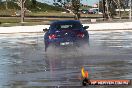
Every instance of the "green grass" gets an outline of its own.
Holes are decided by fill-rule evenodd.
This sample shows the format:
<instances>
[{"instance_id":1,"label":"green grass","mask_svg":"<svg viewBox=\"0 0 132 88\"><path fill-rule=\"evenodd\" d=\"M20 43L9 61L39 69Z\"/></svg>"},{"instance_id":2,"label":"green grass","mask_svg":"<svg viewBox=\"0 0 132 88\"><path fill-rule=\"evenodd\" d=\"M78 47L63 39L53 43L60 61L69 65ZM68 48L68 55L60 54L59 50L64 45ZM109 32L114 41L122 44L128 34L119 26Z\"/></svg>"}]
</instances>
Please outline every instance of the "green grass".
<instances>
[{"instance_id":1,"label":"green grass","mask_svg":"<svg viewBox=\"0 0 132 88\"><path fill-rule=\"evenodd\" d=\"M70 20L74 19L74 17L73 19L74 15L70 13L63 13L59 11L55 11L57 12L40 12L34 13L36 12L26 13L26 16L35 16L30 18L25 18L24 22L26 23L22 24L23 25L37 25L41 24L39 25L44 24L48 24L52 21L59 20ZM20 20L21 20L20 17L0 17L0 24L1 22L0 26L14 26L21 25ZM93 14L81 14L81 17L100 17L103 15ZM47 18L49 17L46 18L44 17L40 18L36 18L41 16L50 16L53 18ZM54 18L51 16L58 16L58 18ZM5 12L8 13L11 11L9 9L9 12ZM60 17L62 18L59 18ZM71 18L68 18L69 17Z\"/></svg>"},{"instance_id":2,"label":"green grass","mask_svg":"<svg viewBox=\"0 0 132 88\"><path fill-rule=\"evenodd\" d=\"M28 16L65 16L69 17L74 16L73 14L69 13L63 13L59 11L55 11L57 12L39 12L35 13L35 12L25 14Z\"/></svg>"},{"instance_id":3,"label":"green grass","mask_svg":"<svg viewBox=\"0 0 132 88\"><path fill-rule=\"evenodd\" d=\"M17 10L21 8L15 3L11 1L8 1L7 6L7 8L12 9L16 9L14 10L18 9ZM0 3L0 10L6 10L6 2L4 1Z\"/></svg>"},{"instance_id":4,"label":"green grass","mask_svg":"<svg viewBox=\"0 0 132 88\"><path fill-rule=\"evenodd\" d=\"M50 24L51 21L60 20L70 20L74 18L47 18L41 19L31 18L29 19L25 18L24 23L20 23L20 17L15 18L17 17L10 17L6 18L2 17L4 18L0 18L0 24L1 22L0 26L19 26L23 25L27 26L32 25L39 25Z\"/></svg>"},{"instance_id":5,"label":"green grass","mask_svg":"<svg viewBox=\"0 0 132 88\"><path fill-rule=\"evenodd\" d=\"M26 0L25 8L30 11L34 12L43 11L49 11L47 12L52 11L64 11L64 9L59 7L54 7L56 6L49 5L45 3L42 3L37 1L36 4L37 5L33 5L31 1L30 0ZM7 7L9 8L7 9L20 10L20 8L17 4L12 1L10 1L8 0ZM2 11L6 10L5 11L7 10L5 4L7 2L3 1L4 2L0 3L0 10L4 10Z\"/></svg>"},{"instance_id":6,"label":"green grass","mask_svg":"<svg viewBox=\"0 0 132 88\"><path fill-rule=\"evenodd\" d=\"M81 17L103 17L103 15L101 14L81 14Z\"/></svg>"},{"instance_id":7,"label":"green grass","mask_svg":"<svg viewBox=\"0 0 132 88\"><path fill-rule=\"evenodd\" d=\"M5 18L0 18L0 22L3 23L16 23L20 22L20 19L18 18L7 18L9 19Z\"/></svg>"},{"instance_id":8,"label":"green grass","mask_svg":"<svg viewBox=\"0 0 132 88\"><path fill-rule=\"evenodd\" d=\"M18 26L28 26L37 25L41 25L50 24L50 21L46 21L44 22L31 22L19 23L4 23L0 25L1 27L5 27Z\"/></svg>"},{"instance_id":9,"label":"green grass","mask_svg":"<svg viewBox=\"0 0 132 88\"><path fill-rule=\"evenodd\" d=\"M15 15L15 11L16 12L19 10L9 9L7 10L0 10L0 14L1 18L3 16L10 16Z\"/></svg>"},{"instance_id":10,"label":"green grass","mask_svg":"<svg viewBox=\"0 0 132 88\"><path fill-rule=\"evenodd\" d=\"M0 22L1 22L0 26L17 26L26 25L24 26L28 25L26 26L31 25L38 25L49 24L50 21L45 21L38 19L25 19L25 22L23 23L20 22L20 18L7 18L9 19L4 18L0 18Z\"/></svg>"},{"instance_id":11,"label":"green grass","mask_svg":"<svg viewBox=\"0 0 132 88\"><path fill-rule=\"evenodd\" d=\"M36 2L36 5L34 6L31 5L31 2L28 2L30 3L26 5L27 9L29 9L29 10L34 12L43 11L49 11L47 12L54 11L63 11L65 10L59 7L56 7L51 5L45 4L47 3Z\"/></svg>"}]
</instances>

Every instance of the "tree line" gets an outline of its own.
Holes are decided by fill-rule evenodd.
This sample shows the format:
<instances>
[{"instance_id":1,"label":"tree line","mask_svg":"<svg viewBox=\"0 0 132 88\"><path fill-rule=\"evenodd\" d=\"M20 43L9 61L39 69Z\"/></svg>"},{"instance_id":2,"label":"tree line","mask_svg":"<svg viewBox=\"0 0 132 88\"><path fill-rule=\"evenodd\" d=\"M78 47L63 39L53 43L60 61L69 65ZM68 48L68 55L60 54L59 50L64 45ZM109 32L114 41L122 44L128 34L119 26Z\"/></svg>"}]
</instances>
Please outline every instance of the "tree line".
<instances>
[{"instance_id":1,"label":"tree line","mask_svg":"<svg viewBox=\"0 0 132 88\"><path fill-rule=\"evenodd\" d=\"M128 7L129 9L130 1L132 2L132 0L103 0L99 0L99 8L103 13L103 17L107 19L113 18L114 14L115 16L116 14L115 10L118 9L119 9L119 12L118 12L120 19L121 17L121 9L124 9L124 13L126 8L127 9ZM83 0L52 0L54 1L54 5L56 6L60 6L71 11L75 14L75 19L79 19L80 15L79 14L80 2Z\"/></svg>"},{"instance_id":2,"label":"tree line","mask_svg":"<svg viewBox=\"0 0 132 88\"><path fill-rule=\"evenodd\" d=\"M130 8L129 7L130 4L129 4L131 0L99 0L99 5L100 11L101 9L103 13L103 17L107 19L113 18L114 15L116 15L115 10L118 9L119 9L119 12L118 13L121 19L121 8L122 10L123 8L125 13L125 9ZM80 16L79 9L81 5L81 1L84 1L82 0L53 0L54 3L53 4L54 6L58 6L65 9L66 10L74 13L76 21L77 20L79 20ZM12 1L18 4L19 7L20 5L21 9L21 14L22 18L21 20L23 23L24 17L25 7L25 3L29 3L27 2L30 1L32 2L32 7L35 7L36 5L36 0L6 0L6 2L11 1ZM0 0L0 4L2 1L4 0ZM8 8L7 5L6 7Z\"/></svg>"},{"instance_id":3,"label":"tree line","mask_svg":"<svg viewBox=\"0 0 132 88\"><path fill-rule=\"evenodd\" d=\"M124 9L124 13L126 8L127 9L128 9L130 5L130 1L132 1L132 0L101 0L100 3L100 7L103 11L103 15L104 17L110 19L111 17L112 19L115 14L116 16L116 14L115 10L118 9L119 11L118 12L120 19L121 17L121 9Z\"/></svg>"}]
</instances>

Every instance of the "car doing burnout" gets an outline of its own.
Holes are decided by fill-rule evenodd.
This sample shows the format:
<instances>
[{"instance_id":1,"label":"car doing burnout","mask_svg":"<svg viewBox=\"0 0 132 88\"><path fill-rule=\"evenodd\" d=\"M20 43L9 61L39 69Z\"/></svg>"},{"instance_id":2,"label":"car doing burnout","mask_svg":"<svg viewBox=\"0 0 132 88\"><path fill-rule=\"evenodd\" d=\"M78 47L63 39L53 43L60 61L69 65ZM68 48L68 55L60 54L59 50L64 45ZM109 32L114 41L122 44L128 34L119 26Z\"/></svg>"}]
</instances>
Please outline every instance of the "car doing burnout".
<instances>
[{"instance_id":1,"label":"car doing burnout","mask_svg":"<svg viewBox=\"0 0 132 88\"><path fill-rule=\"evenodd\" d=\"M71 20L67 20L63 21L56 21L51 24L49 28L50 29L43 29L44 32L46 32L44 36L45 50L46 52L49 46L62 47L79 47L85 44L89 45L88 44L89 40L89 35L86 29L89 27L87 26L82 27L84 26L79 22L81 21Z\"/></svg>"}]
</instances>

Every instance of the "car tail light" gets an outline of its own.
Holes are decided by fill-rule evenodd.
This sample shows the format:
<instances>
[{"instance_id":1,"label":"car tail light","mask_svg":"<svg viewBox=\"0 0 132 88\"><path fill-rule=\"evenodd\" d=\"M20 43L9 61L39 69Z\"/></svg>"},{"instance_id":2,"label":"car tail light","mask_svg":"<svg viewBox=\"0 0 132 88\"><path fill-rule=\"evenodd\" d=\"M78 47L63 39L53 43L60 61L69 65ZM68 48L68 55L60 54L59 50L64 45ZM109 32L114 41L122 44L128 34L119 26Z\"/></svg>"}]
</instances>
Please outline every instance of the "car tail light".
<instances>
[{"instance_id":1,"label":"car tail light","mask_svg":"<svg viewBox=\"0 0 132 88\"><path fill-rule=\"evenodd\" d=\"M82 38L84 37L84 33L82 32L78 32L77 35L77 37Z\"/></svg>"},{"instance_id":2,"label":"car tail light","mask_svg":"<svg viewBox=\"0 0 132 88\"><path fill-rule=\"evenodd\" d=\"M56 35L55 34L51 34L50 36L49 34L49 39L55 39L56 37Z\"/></svg>"}]
</instances>

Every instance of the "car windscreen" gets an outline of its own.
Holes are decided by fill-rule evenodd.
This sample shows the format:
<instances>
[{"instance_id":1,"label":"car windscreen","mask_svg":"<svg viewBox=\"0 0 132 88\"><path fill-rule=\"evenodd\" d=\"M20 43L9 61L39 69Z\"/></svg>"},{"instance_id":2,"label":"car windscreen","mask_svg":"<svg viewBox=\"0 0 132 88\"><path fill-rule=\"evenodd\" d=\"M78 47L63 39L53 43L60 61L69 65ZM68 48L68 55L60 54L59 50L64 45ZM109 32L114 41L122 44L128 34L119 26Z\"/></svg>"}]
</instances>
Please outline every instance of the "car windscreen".
<instances>
[{"instance_id":1,"label":"car windscreen","mask_svg":"<svg viewBox=\"0 0 132 88\"><path fill-rule=\"evenodd\" d=\"M79 23L58 23L51 25L52 30L53 29L62 30L68 29L69 30L78 30L82 28L82 25Z\"/></svg>"}]
</instances>

